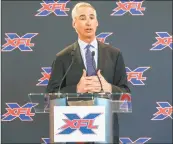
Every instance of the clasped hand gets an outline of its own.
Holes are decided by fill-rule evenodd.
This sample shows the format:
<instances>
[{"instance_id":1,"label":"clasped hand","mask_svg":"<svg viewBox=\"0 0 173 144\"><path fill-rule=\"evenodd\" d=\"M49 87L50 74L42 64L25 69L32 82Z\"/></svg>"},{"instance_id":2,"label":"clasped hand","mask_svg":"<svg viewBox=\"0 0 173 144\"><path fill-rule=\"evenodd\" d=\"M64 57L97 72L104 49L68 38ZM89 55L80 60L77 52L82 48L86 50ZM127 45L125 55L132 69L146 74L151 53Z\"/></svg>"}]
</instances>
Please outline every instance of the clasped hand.
<instances>
[{"instance_id":1,"label":"clasped hand","mask_svg":"<svg viewBox=\"0 0 173 144\"><path fill-rule=\"evenodd\" d=\"M101 74L99 69L97 73L98 77L97 76L87 76L86 74L86 70L83 70L83 73L81 78L78 84L77 85L77 93L96 93L101 91L101 85L102 84L103 91L106 92L110 92L110 93L112 92L112 88L111 84L108 83ZM100 83L98 78L99 76L101 83L100 85Z\"/></svg>"}]
</instances>

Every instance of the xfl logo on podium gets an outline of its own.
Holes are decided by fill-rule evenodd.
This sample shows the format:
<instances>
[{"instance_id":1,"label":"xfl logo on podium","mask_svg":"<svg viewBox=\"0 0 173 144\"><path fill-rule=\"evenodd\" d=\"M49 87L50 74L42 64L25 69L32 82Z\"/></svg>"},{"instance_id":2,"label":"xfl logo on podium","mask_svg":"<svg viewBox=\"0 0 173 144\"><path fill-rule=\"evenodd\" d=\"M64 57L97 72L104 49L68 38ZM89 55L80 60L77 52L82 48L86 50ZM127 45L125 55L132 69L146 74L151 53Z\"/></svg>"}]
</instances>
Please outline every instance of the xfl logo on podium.
<instances>
[{"instance_id":1,"label":"xfl logo on podium","mask_svg":"<svg viewBox=\"0 0 173 144\"><path fill-rule=\"evenodd\" d=\"M70 134L75 131L78 130L83 134L94 134L93 128L94 129L98 129L98 127L99 126L95 125L94 124L95 119L102 113L92 113L85 116L86 117L81 118L76 114L64 114L67 118L68 119L64 119L65 124L61 127L58 129L61 130L58 134Z\"/></svg>"},{"instance_id":2,"label":"xfl logo on podium","mask_svg":"<svg viewBox=\"0 0 173 144\"><path fill-rule=\"evenodd\" d=\"M105 107L103 106L96 106L98 107L92 106L73 106L67 107L55 106L54 109L54 141L57 142L82 142L80 141L92 142L93 140L97 142L97 141L104 142L105 140Z\"/></svg>"}]
</instances>

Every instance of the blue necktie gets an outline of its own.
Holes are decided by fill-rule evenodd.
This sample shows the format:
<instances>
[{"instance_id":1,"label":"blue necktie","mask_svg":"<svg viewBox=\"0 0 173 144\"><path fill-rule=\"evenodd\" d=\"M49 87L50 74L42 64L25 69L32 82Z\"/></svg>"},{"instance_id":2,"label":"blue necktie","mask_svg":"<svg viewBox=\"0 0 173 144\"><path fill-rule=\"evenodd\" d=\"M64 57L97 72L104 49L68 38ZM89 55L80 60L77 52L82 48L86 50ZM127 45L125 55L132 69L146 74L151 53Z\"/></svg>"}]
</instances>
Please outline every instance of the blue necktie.
<instances>
[{"instance_id":1,"label":"blue necktie","mask_svg":"<svg viewBox=\"0 0 173 144\"><path fill-rule=\"evenodd\" d=\"M97 75L96 74L96 65L93 55L92 57L92 52L90 50L91 45L87 45L86 47L86 51L85 56L86 60L87 74L89 76Z\"/></svg>"}]
</instances>

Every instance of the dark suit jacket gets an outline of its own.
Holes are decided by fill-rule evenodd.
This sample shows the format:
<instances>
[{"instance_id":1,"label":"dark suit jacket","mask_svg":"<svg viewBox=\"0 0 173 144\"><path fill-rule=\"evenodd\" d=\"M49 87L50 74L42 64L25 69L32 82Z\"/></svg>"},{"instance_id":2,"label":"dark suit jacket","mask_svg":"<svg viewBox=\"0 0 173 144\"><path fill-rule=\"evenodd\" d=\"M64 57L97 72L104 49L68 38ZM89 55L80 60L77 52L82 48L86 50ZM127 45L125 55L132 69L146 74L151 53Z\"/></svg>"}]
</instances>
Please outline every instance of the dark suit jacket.
<instances>
[{"instance_id":1,"label":"dark suit jacket","mask_svg":"<svg viewBox=\"0 0 173 144\"><path fill-rule=\"evenodd\" d=\"M83 71L85 68L80 51L79 45L77 41L63 50L56 55L56 59L54 62L52 66L52 71L47 88L47 92L50 93L58 92L59 85L61 80L63 76L67 70L72 60L71 52L74 48L75 49L74 54L74 62L65 79L63 82L61 89L62 94L63 93L76 93L76 87L82 75ZM114 48L109 45L102 43L98 41L98 68L96 69L100 69L103 76L112 86L112 91L113 93L118 92L126 92L130 93L130 89L128 88L126 75L125 66L122 55L119 49ZM118 119L117 115L114 115L114 125L115 129L116 129L114 133L116 138L115 138L114 142L118 142L119 141L118 136L119 136ZM119 99L118 95L115 99Z\"/></svg>"},{"instance_id":2,"label":"dark suit jacket","mask_svg":"<svg viewBox=\"0 0 173 144\"><path fill-rule=\"evenodd\" d=\"M82 59L78 42L74 43L63 50L56 55L56 59L52 65L52 71L47 88L47 92L49 93L58 92L59 85L61 80L63 76L67 70L72 60L71 52L74 48L75 49L74 56L74 62L65 79L61 87L61 92L70 93L75 93L76 91L76 87L82 75L83 71L83 69L85 69L84 63ZM125 68L125 66L122 55L119 49L114 48L109 45L102 43L98 41L98 68L96 69L100 69L103 76L112 86L112 92L130 92L130 90L128 87L127 82L127 78ZM119 99L119 97L116 98Z\"/></svg>"}]
</instances>

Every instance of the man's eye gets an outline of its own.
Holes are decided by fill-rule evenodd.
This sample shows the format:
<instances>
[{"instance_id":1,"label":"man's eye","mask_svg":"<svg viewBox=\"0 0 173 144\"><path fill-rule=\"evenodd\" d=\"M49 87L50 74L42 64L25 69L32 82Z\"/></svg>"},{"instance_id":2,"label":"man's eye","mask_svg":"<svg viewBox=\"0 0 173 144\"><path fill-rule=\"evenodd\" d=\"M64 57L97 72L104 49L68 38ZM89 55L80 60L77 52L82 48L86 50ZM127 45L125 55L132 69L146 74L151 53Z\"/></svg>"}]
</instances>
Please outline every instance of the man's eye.
<instances>
[{"instance_id":1,"label":"man's eye","mask_svg":"<svg viewBox=\"0 0 173 144\"><path fill-rule=\"evenodd\" d=\"M78 19L82 20L85 20L85 17L81 17Z\"/></svg>"}]
</instances>

